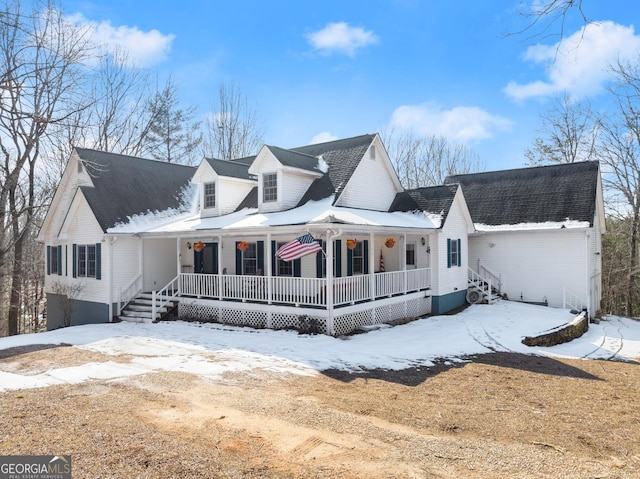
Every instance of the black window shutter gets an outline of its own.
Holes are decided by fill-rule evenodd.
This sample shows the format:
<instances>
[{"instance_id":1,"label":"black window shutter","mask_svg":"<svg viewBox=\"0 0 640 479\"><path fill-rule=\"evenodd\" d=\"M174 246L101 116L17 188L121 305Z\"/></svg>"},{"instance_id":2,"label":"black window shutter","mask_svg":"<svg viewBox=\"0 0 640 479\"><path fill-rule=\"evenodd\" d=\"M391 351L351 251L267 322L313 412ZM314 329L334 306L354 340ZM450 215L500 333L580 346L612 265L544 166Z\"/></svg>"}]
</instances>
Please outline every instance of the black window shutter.
<instances>
[{"instance_id":1,"label":"black window shutter","mask_svg":"<svg viewBox=\"0 0 640 479\"><path fill-rule=\"evenodd\" d=\"M215 242L212 244L213 248L213 273L215 274L219 274L219 261L218 248L218 244L219 243Z\"/></svg>"},{"instance_id":2,"label":"black window shutter","mask_svg":"<svg viewBox=\"0 0 640 479\"><path fill-rule=\"evenodd\" d=\"M95 278L98 280L101 280L101 243L96 243L95 247L96 253L95 251L96 257L96 274Z\"/></svg>"},{"instance_id":3,"label":"black window shutter","mask_svg":"<svg viewBox=\"0 0 640 479\"><path fill-rule=\"evenodd\" d=\"M47 275L50 275L51 273L51 246L47 246L46 249L46 253L47 271Z\"/></svg>"},{"instance_id":4,"label":"black window shutter","mask_svg":"<svg viewBox=\"0 0 640 479\"><path fill-rule=\"evenodd\" d=\"M62 246L60 245L58 246L57 247L57 259L58 275L61 276L62 274Z\"/></svg>"},{"instance_id":5,"label":"black window shutter","mask_svg":"<svg viewBox=\"0 0 640 479\"><path fill-rule=\"evenodd\" d=\"M72 277L75 278L77 277L77 244L73 244L72 247Z\"/></svg>"},{"instance_id":6,"label":"black window shutter","mask_svg":"<svg viewBox=\"0 0 640 479\"><path fill-rule=\"evenodd\" d=\"M451 268L451 239L447 239L447 267L450 268Z\"/></svg>"},{"instance_id":7,"label":"black window shutter","mask_svg":"<svg viewBox=\"0 0 640 479\"><path fill-rule=\"evenodd\" d=\"M322 278L323 276L322 265L323 267L323 252L319 250L316 254L316 277L318 278ZM323 241L319 239L315 240L322 246L323 245Z\"/></svg>"},{"instance_id":8,"label":"black window shutter","mask_svg":"<svg viewBox=\"0 0 640 479\"><path fill-rule=\"evenodd\" d=\"M236 255L236 269L235 274L238 275L244 274L242 272L242 253L237 247L239 243L240 242L236 242L236 249L235 247Z\"/></svg>"},{"instance_id":9,"label":"black window shutter","mask_svg":"<svg viewBox=\"0 0 640 479\"><path fill-rule=\"evenodd\" d=\"M264 270L264 241L258 241L257 244L257 269L260 270L262 275L265 275L266 273Z\"/></svg>"},{"instance_id":10,"label":"black window shutter","mask_svg":"<svg viewBox=\"0 0 640 479\"><path fill-rule=\"evenodd\" d=\"M457 240L458 258L458 262L457 266L461 266L462 262L461 261L461 239L459 239Z\"/></svg>"},{"instance_id":11,"label":"black window shutter","mask_svg":"<svg viewBox=\"0 0 640 479\"><path fill-rule=\"evenodd\" d=\"M334 256L335 260L335 266L334 277L342 277L342 262L341 257L342 255L341 240L335 240Z\"/></svg>"},{"instance_id":12,"label":"black window shutter","mask_svg":"<svg viewBox=\"0 0 640 479\"><path fill-rule=\"evenodd\" d=\"M301 275L301 259L299 258L297 259L295 259L293 263L293 271L294 277L300 277Z\"/></svg>"},{"instance_id":13,"label":"black window shutter","mask_svg":"<svg viewBox=\"0 0 640 479\"><path fill-rule=\"evenodd\" d=\"M369 259L368 244L368 240L364 240L363 243L363 257L364 255L363 262L363 273L368 275L369 271L369 262L368 264Z\"/></svg>"},{"instance_id":14,"label":"black window shutter","mask_svg":"<svg viewBox=\"0 0 640 479\"><path fill-rule=\"evenodd\" d=\"M353 250L352 250L348 248L347 251L347 276L352 276L353 274Z\"/></svg>"}]
</instances>

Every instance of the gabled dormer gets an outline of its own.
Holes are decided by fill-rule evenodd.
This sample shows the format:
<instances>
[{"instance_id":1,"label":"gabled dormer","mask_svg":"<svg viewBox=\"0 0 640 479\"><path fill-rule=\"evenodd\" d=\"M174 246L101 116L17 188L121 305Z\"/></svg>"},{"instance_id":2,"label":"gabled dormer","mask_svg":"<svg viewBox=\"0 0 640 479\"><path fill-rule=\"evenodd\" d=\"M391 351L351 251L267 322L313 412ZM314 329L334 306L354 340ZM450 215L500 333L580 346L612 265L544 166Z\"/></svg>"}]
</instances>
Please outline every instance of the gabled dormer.
<instances>
[{"instance_id":1,"label":"gabled dormer","mask_svg":"<svg viewBox=\"0 0 640 479\"><path fill-rule=\"evenodd\" d=\"M365 150L351 175L347 180L339 197L335 199L337 206L385 211L389 209L398 193L402 192L403 188L380 137L376 134Z\"/></svg>"},{"instance_id":2,"label":"gabled dormer","mask_svg":"<svg viewBox=\"0 0 640 479\"><path fill-rule=\"evenodd\" d=\"M256 176L258 181L258 207L260 212L272 212L286 210L296 206L314 181L322 177L326 171L326 166L321 156L315 156L291 150L286 150L279 147L264 145L249 168L249 173Z\"/></svg>"},{"instance_id":3,"label":"gabled dormer","mask_svg":"<svg viewBox=\"0 0 640 479\"><path fill-rule=\"evenodd\" d=\"M202 217L219 216L233 212L257 184L256 178L248 172L249 168L247 164L239 162L214 159L204 159L195 173L192 182L200 184L200 211Z\"/></svg>"}]
</instances>

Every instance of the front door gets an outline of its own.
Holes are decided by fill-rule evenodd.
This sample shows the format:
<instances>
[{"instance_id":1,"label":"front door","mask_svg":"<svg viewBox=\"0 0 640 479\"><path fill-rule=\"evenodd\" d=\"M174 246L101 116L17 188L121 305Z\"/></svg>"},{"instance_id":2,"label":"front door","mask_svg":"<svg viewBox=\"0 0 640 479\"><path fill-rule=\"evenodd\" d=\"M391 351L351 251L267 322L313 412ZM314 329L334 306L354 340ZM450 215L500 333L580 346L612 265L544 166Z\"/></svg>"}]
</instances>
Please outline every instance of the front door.
<instances>
[{"instance_id":1,"label":"front door","mask_svg":"<svg viewBox=\"0 0 640 479\"><path fill-rule=\"evenodd\" d=\"M218 274L218 245L215 241L214 243L206 243L204 249L200 251L194 251L194 272L204 274Z\"/></svg>"}]
</instances>

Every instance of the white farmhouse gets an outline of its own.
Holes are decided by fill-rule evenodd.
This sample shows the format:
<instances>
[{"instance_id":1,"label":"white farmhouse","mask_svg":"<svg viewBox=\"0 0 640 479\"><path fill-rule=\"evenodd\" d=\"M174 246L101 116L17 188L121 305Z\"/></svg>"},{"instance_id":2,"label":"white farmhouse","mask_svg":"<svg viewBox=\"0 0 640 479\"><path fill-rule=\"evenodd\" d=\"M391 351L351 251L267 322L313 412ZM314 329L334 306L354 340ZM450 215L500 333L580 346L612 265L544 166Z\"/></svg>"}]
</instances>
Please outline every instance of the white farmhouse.
<instances>
[{"instance_id":1,"label":"white farmhouse","mask_svg":"<svg viewBox=\"0 0 640 479\"><path fill-rule=\"evenodd\" d=\"M470 302L496 299L500 293L514 300L546 302L551 306L585 308L595 315L600 301L600 236L605 231L598 163L563 165L450 177L444 185L407 191L402 187L378 134L367 135L289 149L266 145L255 156L231 161L204 159L197 168L79 148L74 149L39 236L46 250L47 327L114 321L154 321L173 311L181 318L265 328L292 328L340 336L365 325L403 321L429 314L442 314ZM309 233L318 244L317 251L289 262L277 257L278 248ZM497 207L500 215L489 214Z\"/></svg>"}]
</instances>

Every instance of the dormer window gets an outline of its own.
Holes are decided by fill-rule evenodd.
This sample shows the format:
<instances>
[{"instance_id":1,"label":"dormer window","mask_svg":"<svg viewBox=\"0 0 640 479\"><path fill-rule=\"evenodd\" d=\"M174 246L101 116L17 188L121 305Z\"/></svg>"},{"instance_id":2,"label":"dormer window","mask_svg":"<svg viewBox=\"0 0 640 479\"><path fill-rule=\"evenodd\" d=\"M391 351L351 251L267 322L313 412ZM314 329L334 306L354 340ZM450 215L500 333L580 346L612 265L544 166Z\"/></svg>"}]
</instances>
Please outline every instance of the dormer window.
<instances>
[{"instance_id":1,"label":"dormer window","mask_svg":"<svg viewBox=\"0 0 640 479\"><path fill-rule=\"evenodd\" d=\"M204 186L204 208L215 208L216 204L216 194L215 183L205 183Z\"/></svg>"},{"instance_id":2,"label":"dormer window","mask_svg":"<svg viewBox=\"0 0 640 479\"><path fill-rule=\"evenodd\" d=\"M273 202L277 201L278 197L277 192L277 173L263 174L263 202Z\"/></svg>"},{"instance_id":3,"label":"dormer window","mask_svg":"<svg viewBox=\"0 0 640 479\"><path fill-rule=\"evenodd\" d=\"M370 148L370 159L375 160L376 158L376 152L375 145L372 145Z\"/></svg>"}]
</instances>

